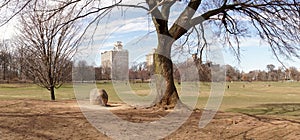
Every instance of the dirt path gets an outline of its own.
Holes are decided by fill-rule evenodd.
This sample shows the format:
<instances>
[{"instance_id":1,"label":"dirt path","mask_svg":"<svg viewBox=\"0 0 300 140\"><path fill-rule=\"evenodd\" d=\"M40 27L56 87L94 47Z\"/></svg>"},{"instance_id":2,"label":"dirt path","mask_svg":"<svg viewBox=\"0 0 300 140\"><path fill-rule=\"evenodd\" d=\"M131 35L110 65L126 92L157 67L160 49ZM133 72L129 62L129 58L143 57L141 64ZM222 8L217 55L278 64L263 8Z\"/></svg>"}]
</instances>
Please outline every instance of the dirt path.
<instances>
[{"instance_id":1,"label":"dirt path","mask_svg":"<svg viewBox=\"0 0 300 140\"><path fill-rule=\"evenodd\" d=\"M110 139L105 135L96 130L85 118L78 107L75 101L61 101L53 102L49 101L27 100L12 100L8 101L0 101L0 140L13 139L85 139L83 140L92 139ZM296 121L276 119L238 114L219 112L209 125L202 129L198 128L198 123L201 115L201 111L194 111L194 112L185 124L165 139L225 139L294 139L298 139L300 136L300 123ZM157 119L167 113L164 111L157 111L154 113L150 110L133 109L121 110L116 110L116 108L112 110L112 111L119 116L132 122L145 121L149 121Z\"/></svg>"}]
</instances>

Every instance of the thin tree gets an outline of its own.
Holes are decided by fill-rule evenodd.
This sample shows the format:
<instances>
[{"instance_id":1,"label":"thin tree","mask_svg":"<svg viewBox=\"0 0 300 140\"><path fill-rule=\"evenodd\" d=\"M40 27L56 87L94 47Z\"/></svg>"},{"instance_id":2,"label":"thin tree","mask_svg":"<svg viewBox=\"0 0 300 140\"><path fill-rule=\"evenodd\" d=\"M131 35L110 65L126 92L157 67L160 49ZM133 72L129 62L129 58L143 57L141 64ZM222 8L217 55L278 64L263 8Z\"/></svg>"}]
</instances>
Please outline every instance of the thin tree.
<instances>
[{"instance_id":1,"label":"thin tree","mask_svg":"<svg viewBox=\"0 0 300 140\"><path fill-rule=\"evenodd\" d=\"M10 56L9 52L8 52L6 47L1 42L0 45L0 69L2 72L2 77L0 77L4 80L6 80L8 68L9 62L9 56Z\"/></svg>"},{"instance_id":2,"label":"thin tree","mask_svg":"<svg viewBox=\"0 0 300 140\"><path fill-rule=\"evenodd\" d=\"M20 17L20 24L18 38L18 44L24 54L21 55L24 57L23 62L23 66L26 67L23 71L35 78L35 82L40 86L50 91L51 96L51 100L55 100L55 90L63 85L71 76L72 64L71 60L75 52L79 42L78 31L78 26L73 22L66 24L62 27L59 26L67 21L69 21L72 16L72 10L66 11L68 12L63 11L57 12L54 17L49 13L42 10L35 9L37 6L41 9L48 7L47 3L42 3L35 4L35 8L31 8L22 13Z\"/></svg>"}]
</instances>

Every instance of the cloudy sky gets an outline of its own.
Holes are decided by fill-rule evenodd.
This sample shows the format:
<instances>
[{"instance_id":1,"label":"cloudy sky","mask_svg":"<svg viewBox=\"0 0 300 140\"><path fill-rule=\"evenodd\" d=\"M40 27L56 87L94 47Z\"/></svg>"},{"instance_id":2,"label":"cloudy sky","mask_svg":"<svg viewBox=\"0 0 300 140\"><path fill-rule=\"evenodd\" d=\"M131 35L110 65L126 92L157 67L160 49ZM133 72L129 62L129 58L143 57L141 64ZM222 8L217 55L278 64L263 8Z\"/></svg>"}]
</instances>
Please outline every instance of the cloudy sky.
<instances>
[{"instance_id":1,"label":"cloudy sky","mask_svg":"<svg viewBox=\"0 0 300 140\"><path fill-rule=\"evenodd\" d=\"M105 18L101 20L99 24L90 27L85 36L86 38L80 47L79 52L75 58L79 60L83 59L96 66L101 66L100 53L112 49L116 41L122 41L125 49L129 50L130 61L129 59L130 64L136 62L145 61L145 55L149 53L154 48L157 46L156 34L151 32L155 30L150 17L146 11L137 9L129 10L131 9L115 9ZM258 69L262 70L266 70L266 65L273 64L277 67L282 65L276 60L276 57L271 52L270 48L257 37L242 39L241 46L241 57L239 62L230 50L219 46L223 55L224 63L229 64L245 72ZM10 38L14 32L14 27L11 21L10 23L0 28L0 35L1 39ZM294 58L294 61L286 60L282 58L282 60L287 67L292 66L300 67L300 61ZM180 3L174 7L172 12L171 21L177 17L180 9L182 9L184 5Z\"/></svg>"},{"instance_id":2,"label":"cloudy sky","mask_svg":"<svg viewBox=\"0 0 300 140\"><path fill-rule=\"evenodd\" d=\"M157 44L156 33L148 33L154 31L154 27L152 23L150 18L144 10L135 9L133 10L128 10L124 13L120 12L120 9L117 10L113 11L111 15L107 18L102 20L94 34L94 44L89 46L94 49L86 49L86 51L91 50L86 54L91 54L87 56L93 56L90 60L98 66L101 65L100 58L100 53L112 49L116 41L122 41L125 49L129 50L130 59L130 63L139 62L137 61L145 60L145 55L155 48ZM230 49L220 46L223 56L225 64L229 64L243 71L247 72L251 70L266 70L266 65L273 64L277 67L282 66L277 60L275 56L271 52L270 48L263 42L257 37L252 37L241 40L241 52L240 63L236 58ZM300 69L300 64L299 60L295 59L293 61L282 58L281 61L283 61L286 67L295 66ZM171 21L175 19L179 15L174 13L179 13L177 9L182 9L183 5L178 4L174 9L173 14ZM93 32L95 28L91 28Z\"/></svg>"}]
</instances>

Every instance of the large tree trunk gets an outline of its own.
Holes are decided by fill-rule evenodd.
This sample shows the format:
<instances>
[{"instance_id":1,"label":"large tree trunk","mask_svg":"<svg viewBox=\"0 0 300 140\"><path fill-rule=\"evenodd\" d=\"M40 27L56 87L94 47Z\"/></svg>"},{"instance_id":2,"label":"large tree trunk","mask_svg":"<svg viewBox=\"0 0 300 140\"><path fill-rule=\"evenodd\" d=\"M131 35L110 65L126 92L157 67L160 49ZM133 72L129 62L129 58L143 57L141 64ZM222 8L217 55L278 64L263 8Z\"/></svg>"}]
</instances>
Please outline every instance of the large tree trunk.
<instances>
[{"instance_id":1,"label":"large tree trunk","mask_svg":"<svg viewBox=\"0 0 300 140\"><path fill-rule=\"evenodd\" d=\"M173 41L169 39L167 39L159 38L159 44L157 48L156 52L154 55L154 72L156 75L156 88L157 96L155 102L155 107L163 108L167 107L168 108L174 108L177 103L180 103L179 97L174 83L173 74L173 65L172 61L170 57L171 51L171 47L173 43Z\"/></svg>"},{"instance_id":2,"label":"large tree trunk","mask_svg":"<svg viewBox=\"0 0 300 140\"><path fill-rule=\"evenodd\" d=\"M54 86L51 86L50 88L51 100L55 100L55 91Z\"/></svg>"}]
</instances>

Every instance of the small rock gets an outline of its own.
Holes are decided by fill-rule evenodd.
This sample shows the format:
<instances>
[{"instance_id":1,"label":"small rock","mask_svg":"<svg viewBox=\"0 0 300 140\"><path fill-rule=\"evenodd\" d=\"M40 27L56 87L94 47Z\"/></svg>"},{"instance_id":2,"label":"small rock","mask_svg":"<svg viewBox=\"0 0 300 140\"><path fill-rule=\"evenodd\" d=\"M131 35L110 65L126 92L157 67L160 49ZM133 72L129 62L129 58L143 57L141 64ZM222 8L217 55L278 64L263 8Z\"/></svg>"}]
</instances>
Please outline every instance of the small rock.
<instances>
[{"instance_id":1,"label":"small rock","mask_svg":"<svg viewBox=\"0 0 300 140\"><path fill-rule=\"evenodd\" d=\"M97 90L99 89L94 89L90 91L90 103L94 105L100 105L107 106L108 99L108 95L106 91L103 89Z\"/></svg>"}]
</instances>

